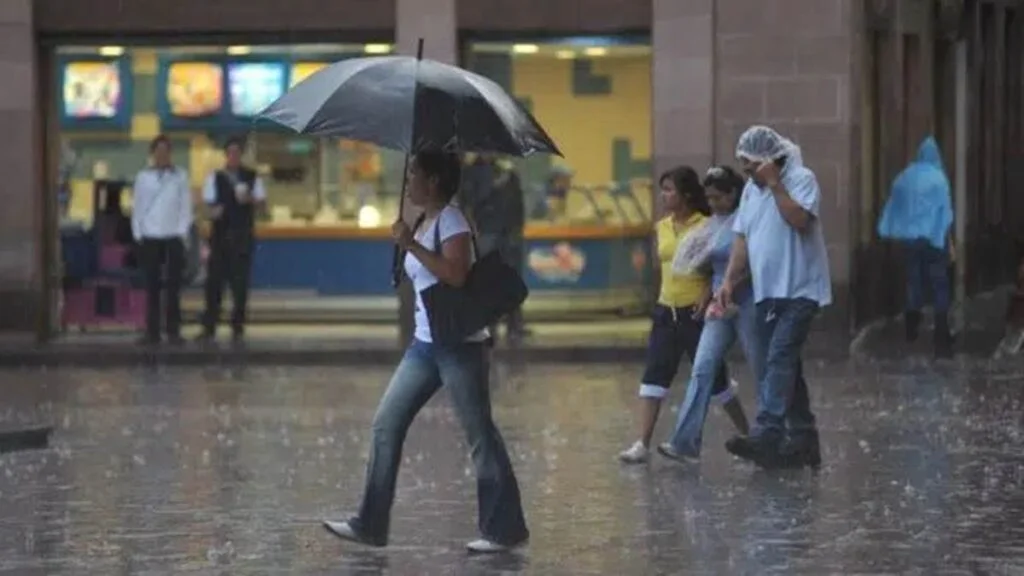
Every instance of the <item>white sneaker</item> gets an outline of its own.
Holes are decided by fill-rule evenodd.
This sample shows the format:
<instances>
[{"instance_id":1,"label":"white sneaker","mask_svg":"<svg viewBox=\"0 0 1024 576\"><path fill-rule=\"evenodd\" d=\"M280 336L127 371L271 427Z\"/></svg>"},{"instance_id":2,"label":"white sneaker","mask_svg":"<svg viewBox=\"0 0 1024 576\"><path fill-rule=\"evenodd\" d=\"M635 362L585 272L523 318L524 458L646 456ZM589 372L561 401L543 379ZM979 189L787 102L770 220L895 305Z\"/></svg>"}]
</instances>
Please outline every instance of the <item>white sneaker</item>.
<instances>
[{"instance_id":1,"label":"white sneaker","mask_svg":"<svg viewBox=\"0 0 1024 576\"><path fill-rule=\"evenodd\" d=\"M641 441L637 441L629 448L619 454L619 460L624 463L629 464L639 464L646 463L649 459L650 455L650 451Z\"/></svg>"},{"instance_id":2,"label":"white sneaker","mask_svg":"<svg viewBox=\"0 0 1024 576\"><path fill-rule=\"evenodd\" d=\"M361 542L359 537L347 521L336 521L324 520L322 524L327 531L342 539L354 542Z\"/></svg>"},{"instance_id":3,"label":"white sneaker","mask_svg":"<svg viewBox=\"0 0 1024 576\"><path fill-rule=\"evenodd\" d=\"M334 521L324 520L323 525L327 531L343 540L367 546L379 548L387 544L369 541L357 532L353 528L348 521Z\"/></svg>"},{"instance_id":4,"label":"white sneaker","mask_svg":"<svg viewBox=\"0 0 1024 576\"><path fill-rule=\"evenodd\" d=\"M658 452L667 458L681 462L691 464L698 464L700 459L691 455L681 453L674 448L671 443L666 442L658 445Z\"/></svg>"},{"instance_id":5,"label":"white sneaker","mask_svg":"<svg viewBox=\"0 0 1024 576\"><path fill-rule=\"evenodd\" d=\"M468 542L467 547L468 551L472 553L489 554L493 554L507 552L513 549L515 547L499 544L483 538Z\"/></svg>"}]
</instances>

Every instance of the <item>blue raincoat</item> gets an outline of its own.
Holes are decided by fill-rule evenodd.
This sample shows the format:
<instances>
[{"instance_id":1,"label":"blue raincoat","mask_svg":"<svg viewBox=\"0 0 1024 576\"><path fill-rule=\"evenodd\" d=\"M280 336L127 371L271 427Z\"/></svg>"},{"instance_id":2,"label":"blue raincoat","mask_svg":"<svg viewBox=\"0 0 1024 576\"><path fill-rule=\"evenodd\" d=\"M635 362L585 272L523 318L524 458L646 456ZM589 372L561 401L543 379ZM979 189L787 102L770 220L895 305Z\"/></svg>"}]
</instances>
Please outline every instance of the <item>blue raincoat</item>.
<instances>
[{"instance_id":1,"label":"blue raincoat","mask_svg":"<svg viewBox=\"0 0 1024 576\"><path fill-rule=\"evenodd\" d=\"M878 224L878 233L881 238L900 240L911 240L924 239L937 249L945 249L948 233L953 221L950 184L943 167L939 148L934 138L929 136L920 145L916 158L894 180L890 195Z\"/></svg>"}]
</instances>

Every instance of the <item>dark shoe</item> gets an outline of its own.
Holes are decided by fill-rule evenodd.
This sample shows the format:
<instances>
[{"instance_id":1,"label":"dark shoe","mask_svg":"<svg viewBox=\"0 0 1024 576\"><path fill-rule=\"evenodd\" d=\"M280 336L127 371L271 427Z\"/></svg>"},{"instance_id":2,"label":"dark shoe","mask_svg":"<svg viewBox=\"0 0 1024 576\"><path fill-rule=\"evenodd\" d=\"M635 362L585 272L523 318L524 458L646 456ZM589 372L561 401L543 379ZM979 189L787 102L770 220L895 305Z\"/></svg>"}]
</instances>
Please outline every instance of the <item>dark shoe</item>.
<instances>
[{"instance_id":1,"label":"dark shoe","mask_svg":"<svg viewBox=\"0 0 1024 576\"><path fill-rule=\"evenodd\" d=\"M235 331L232 335L232 345L237 347L245 345L245 337L244 332L240 331Z\"/></svg>"},{"instance_id":2,"label":"dark shoe","mask_svg":"<svg viewBox=\"0 0 1024 576\"><path fill-rule=\"evenodd\" d=\"M726 448L731 454L765 468L776 468L779 452L780 439L765 435L758 436L736 436L727 441Z\"/></svg>"},{"instance_id":3,"label":"dark shoe","mask_svg":"<svg viewBox=\"0 0 1024 576\"><path fill-rule=\"evenodd\" d=\"M136 342L139 346L146 346L144 347L156 346L160 344L160 337L147 334L138 338Z\"/></svg>"},{"instance_id":4,"label":"dark shoe","mask_svg":"<svg viewBox=\"0 0 1024 576\"><path fill-rule=\"evenodd\" d=\"M167 339L169 345L177 347L181 347L185 345L185 339L179 334L174 335L169 335Z\"/></svg>"},{"instance_id":5,"label":"dark shoe","mask_svg":"<svg viewBox=\"0 0 1024 576\"><path fill-rule=\"evenodd\" d=\"M789 437L780 445L779 450L777 466L781 468L796 468L809 467L813 469L819 468L821 464L820 442L818 433L816 431L796 437Z\"/></svg>"},{"instance_id":6,"label":"dark shoe","mask_svg":"<svg viewBox=\"0 0 1024 576\"><path fill-rule=\"evenodd\" d=\"M948 316L937 315L935 319L934 340L934 351L936 358L947 359L953 357L953 337L949 325Z\"/></svg>"},{"instance_id":7,"label":"dark shoe","mask_svg":"<svg viewBox=\"0 0 1024 576\"><path fill-rule=\"evenodd\" d=\"M919 328L921 320L921 313L918 311L906 311L904 316L906 341L913 342L917 340L919 333Z\"/></svg>"}]
</instances>

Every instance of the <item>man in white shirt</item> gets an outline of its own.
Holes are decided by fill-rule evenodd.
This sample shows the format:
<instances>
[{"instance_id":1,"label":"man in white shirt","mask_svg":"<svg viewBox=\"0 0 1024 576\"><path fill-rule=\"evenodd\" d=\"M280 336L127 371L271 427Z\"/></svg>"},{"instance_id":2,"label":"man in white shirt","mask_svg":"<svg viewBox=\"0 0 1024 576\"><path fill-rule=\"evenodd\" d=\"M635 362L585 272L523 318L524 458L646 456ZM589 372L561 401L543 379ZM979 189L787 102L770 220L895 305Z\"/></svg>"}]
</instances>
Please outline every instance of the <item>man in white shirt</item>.
<instances>
[{"instance_id":1,"label":"man in white shirt","mask_svg":"<svg viewBox=\"0 0 1024 576\"><path fill-rule=\"evenodd\" d=\"M182 344L180 333L181 318L180 295L184 262L184 248L193 220L193 207L187 172L171 163L171 144L169 138L161 134L153 140L150 146L152 165L137 174L133 188L132 229L134 238L139 245L139 259L144 273L147 296L146 331L142 339L143 344L151 345L159 343L161 330L161 288L166 288L166 331L170 344Z\"/></svg>"},{"instance_id":2,"label":"man in white shirt","mask_svg":"<svg viewBox=\"0 0 1024 576\"><path fill-rule=\"evenodd\" d=\"M203 201L208 206L211 218L210 247L205 290L206 304L200 341L212 342L221 313L221 303L224 285L230 285L233 302L231 321L234 342L240 342L243 337L250 280L251 260L255 241L254 228L257 212L265 205L266 191L262 180L255 171L243 165L242 159L245 142L234 137L228 141L224 148L226 161L225 168L209 175L203 188Z\"/></svg>"}]
</instances>

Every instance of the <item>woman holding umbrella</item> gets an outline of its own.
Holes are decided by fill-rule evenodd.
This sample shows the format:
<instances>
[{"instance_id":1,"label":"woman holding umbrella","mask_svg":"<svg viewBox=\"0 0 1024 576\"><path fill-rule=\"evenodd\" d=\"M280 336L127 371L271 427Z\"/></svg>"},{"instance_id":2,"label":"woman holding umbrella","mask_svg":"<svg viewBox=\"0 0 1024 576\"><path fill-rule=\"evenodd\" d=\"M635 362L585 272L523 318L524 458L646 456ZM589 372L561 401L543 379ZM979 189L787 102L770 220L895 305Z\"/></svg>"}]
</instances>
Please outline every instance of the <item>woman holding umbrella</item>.
<instances>
[{"instance_id":1,"label":"woman holding umbrella","mask_svg":"<svg viewBox=\"0 0 1024 576\"><path fill-rule=\"evenodd\" d=\"M500 552L525 543L529 536L523 514L518 486L504 442L491 417L486 342L489 336L487 329L470 336L460 345L450 347L433 344L427 315L419 292L438 282L461 287L475 257L469 224L460 210L450 203L460 182L460 161L457 155L437 152L419 152L410 163L407 199L424 211L415 231L399 220L391 229L396 243L406 252L404 268L416 291L415 336L395 372L380 403L372 424L373 436L362 505L357 515L349 521L325 521L324 526L342 539L375 546L387 545L389 521L404 438L417 413L443 385L449 389L456 413L468 437L477 476L480 538L467 544L472 552Z\"/></svg>"},{"instance_id":2,"label":"woman holding umbrella","mask_svg":"<svg viewBox=\"0 0 1024 576\"><path fill-rule=\"evenodd\" d=\"M450 390L456 412L469 439L476 470L481 538L468 543L470 552L502 552L526 543L529 537L522 510L521 497L508 452L491 416L486 343L490 335L486 328L450 339L451 334L433 334L431 310L440 318L440 303L465 285L478 256L483 267L488 255L477 255L467 218L451 202L459 187L461 167L458 153L485 152L523 156L538 152L559 153L557 148L533 117L496 83L464 70L422 58L422 39L416 59L399 56L350 59L332 65L303 80L261 114L261 117L306 135L342 137L409 152L403 196L423 211L413 229L400 220L391 229L397 246L395 281L402 271L412 281L416 294L414 338L387 387L372 424L373 437L362 504L357 514L348 521L324 521L326 529L344 539L373 546L387 545L390 514L404 439L416 414L443 385Z\"/></svg>"}]
</instances>

